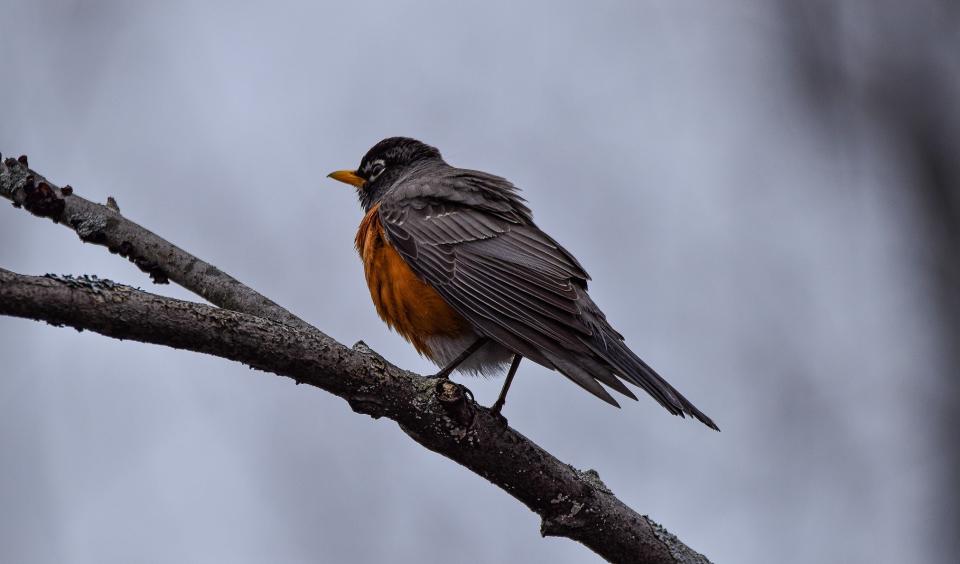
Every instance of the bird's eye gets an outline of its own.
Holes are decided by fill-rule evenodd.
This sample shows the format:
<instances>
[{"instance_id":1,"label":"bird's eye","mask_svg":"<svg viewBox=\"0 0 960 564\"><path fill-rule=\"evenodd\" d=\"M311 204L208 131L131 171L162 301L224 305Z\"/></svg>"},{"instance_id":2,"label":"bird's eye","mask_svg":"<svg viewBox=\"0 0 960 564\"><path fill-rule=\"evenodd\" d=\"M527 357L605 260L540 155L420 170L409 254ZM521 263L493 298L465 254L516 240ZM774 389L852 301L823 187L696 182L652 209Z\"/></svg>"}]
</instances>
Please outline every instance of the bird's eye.
<instances>
[{"instance_id":1,"label":"bird's eye","mask_svg":"<svg viewBox=\"0 0 960 564\"><path fill-rule=\"evenodd\" d=\"M374 181L385 169L384 164L380 162L376 162L372 167L369 174L369 181Z\"/></svg>"}]
</instances>

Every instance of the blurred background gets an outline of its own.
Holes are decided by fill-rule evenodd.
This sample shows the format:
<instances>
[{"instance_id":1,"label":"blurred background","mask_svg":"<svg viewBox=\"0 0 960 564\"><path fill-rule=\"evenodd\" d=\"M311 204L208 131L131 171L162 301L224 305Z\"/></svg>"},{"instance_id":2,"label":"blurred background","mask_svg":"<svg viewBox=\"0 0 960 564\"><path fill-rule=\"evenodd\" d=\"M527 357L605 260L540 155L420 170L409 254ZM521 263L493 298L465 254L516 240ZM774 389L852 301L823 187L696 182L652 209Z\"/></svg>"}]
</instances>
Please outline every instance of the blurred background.
<instances>
[{"instance_id":1,"label":"blurred background","mask_svg":"<svg viewBox=\"0 0 960 564\"><path fill-rule=\"evenodd\" d=\"M434 368L376 318L351 241L362 213L350 188L325 178L327 171L355 166L369 146L388 135L414 136L439 147L450 164L503 174L525 190L540 226L568 247L594 277L591 294L634 349L717 422L723 433L670 416L647 397L614 410L552 372L524 363L504 411L512 425L568 463L596 470L621 500L658 521L716 562L952 562L958 552L960 309L960 6L947 0L810 2L365 2L102 2L1 0L0 152L29 155L33 168L95 202L114 195L125 215L239 278L348 345L362 339L396 364L425 374ZM595 556L570 540L540 538L537 518L505 493L408 439L392 422L355 415L339 398L220 359L0 317L0 561L14 563L245 562L585 562ZM23 273L95 274L166 295L198 299L175 286L154 286L135 267L61 228L11 208L0 210L0 267ZM479 402L492 403L501 381L468 380Z\"/></svg>"}]
</instances>

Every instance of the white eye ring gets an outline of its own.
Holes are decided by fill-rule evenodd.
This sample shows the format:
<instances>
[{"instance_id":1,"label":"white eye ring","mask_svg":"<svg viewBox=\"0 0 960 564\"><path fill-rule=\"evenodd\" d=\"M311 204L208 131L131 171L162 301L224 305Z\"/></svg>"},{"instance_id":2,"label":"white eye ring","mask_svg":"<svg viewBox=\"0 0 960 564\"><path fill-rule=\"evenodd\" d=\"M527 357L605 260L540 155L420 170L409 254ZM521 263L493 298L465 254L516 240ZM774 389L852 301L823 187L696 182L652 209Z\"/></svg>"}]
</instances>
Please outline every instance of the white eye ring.
<instances>
[{"instance_id":1,"label":"white eye ring","mask_svg":"<svg viewBox=\"0 0 960 564\"><path fill-rule=\"evenodd\" d=\"M373 181L385 170L385 166L383 162L378 160L373 163L369 177L369 181Z\"/></svg>"}]
</instances>

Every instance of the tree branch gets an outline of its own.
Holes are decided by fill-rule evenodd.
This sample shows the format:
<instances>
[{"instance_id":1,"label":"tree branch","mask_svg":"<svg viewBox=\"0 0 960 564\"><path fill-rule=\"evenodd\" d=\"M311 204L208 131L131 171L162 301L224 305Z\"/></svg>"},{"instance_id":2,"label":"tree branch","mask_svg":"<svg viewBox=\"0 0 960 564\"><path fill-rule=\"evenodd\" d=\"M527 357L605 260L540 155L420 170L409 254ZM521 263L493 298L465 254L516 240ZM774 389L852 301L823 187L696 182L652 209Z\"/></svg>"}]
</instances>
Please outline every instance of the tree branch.
<instances>
[{"instance_id":1,"label":"tree branch","mask_svg":"<svg viewBox=\"0 0 960 564\"><path fill-rule=\"evenodd\" d=\"M0 166L0 196L12 201L15 207L22 207L36 216L48 218L76 232L83 242L106 246L110 252L127 258L159 284L165 284L171 280L219 307L252 314L306 330L317 331L311 325L214 266L192 255L121 215L115 202L103 205L92 202L74 194L71 186L59 188L28 167L26 155L18 159L6 158Z\"/></svg>"},{"instance_id":2,"label":"tree branch","mask_svg":"<svg viewBox=\"0 0 960 564\"><path fill-rule=\"evenodd\" d=\"M71 226L84 239L114 248L128 242L126 257L139 257L150 263L140 267L155 276L157 271L217 303L234 305L235 311L155 295L94 277L25 276L0 269L0 314L32 319L89 330L120 339L129 339L214 355L321 388L345 399L355 412L392 419L416 442L457 462L506 491L542 518L541 533L545 536L563 536L581 542L609 561L655 563L704 563L709 561L647 517L638 514L613 495L594 470L580 471L560 461L472 401L463 387L446 380L428 379L393 366L360 342L350 350L224 273L181 250L111 210L73 195L72 190L58 189L17 160L9 159L0 164L0 194L34 213Z\"/></svg>"}]
</instances>

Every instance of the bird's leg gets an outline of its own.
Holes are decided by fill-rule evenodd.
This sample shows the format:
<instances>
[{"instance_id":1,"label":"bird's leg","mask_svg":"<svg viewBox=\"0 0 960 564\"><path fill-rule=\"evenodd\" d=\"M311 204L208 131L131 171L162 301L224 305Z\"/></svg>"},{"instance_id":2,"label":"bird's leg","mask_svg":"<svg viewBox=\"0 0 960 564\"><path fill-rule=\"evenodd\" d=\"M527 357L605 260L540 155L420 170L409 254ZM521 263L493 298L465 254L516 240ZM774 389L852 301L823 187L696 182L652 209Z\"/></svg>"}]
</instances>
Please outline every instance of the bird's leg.
<instances>
[{"instance_id":1,"label":"bird's leg","mask_svg":"<svg viewBox=\"0 0 960 564\"><path fill-rule=\"evenodd\" d=\"M491 413L497 416L500 416L500 412L505 402L507 393L510 386L521 361L523 357L519 354L515 354L510 367L503 387L497 399L490 409Z\"/></svg>"},{"instance_id":2,"label":"bird's leg","mask_svg":"<svg viewBox=\"0 0 960 564\"><path fill-rule=\"evenodd\" d=\"M458 356L432 377L445 379L449 377L450 373L471 356L480 348L490 340L486 337L481 337L468 347Z\"/></svg>"}]
</instances>

